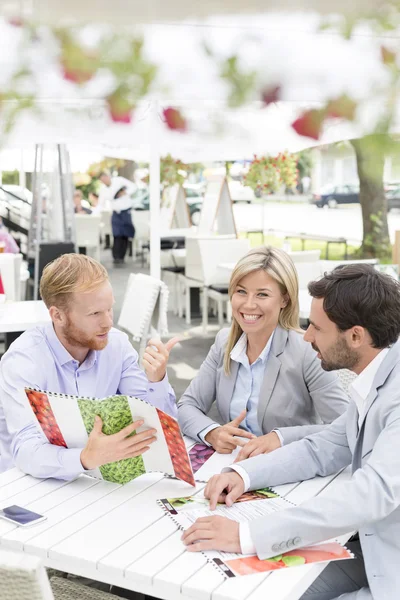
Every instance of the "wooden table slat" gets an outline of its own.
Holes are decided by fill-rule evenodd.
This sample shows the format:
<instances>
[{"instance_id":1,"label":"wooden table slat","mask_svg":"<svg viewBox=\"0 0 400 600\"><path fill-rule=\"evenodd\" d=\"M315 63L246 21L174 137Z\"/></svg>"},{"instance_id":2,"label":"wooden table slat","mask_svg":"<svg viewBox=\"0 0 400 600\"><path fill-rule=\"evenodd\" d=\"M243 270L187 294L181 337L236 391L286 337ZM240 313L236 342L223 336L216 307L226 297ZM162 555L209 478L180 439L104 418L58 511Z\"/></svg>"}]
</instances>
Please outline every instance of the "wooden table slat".
<instances>
[{"instance_id":1,"label":"wooden table slat","mask_svg":"<svg viewBox=\"0 0 400 600\"><path fill-rule=\"evenodd\" d=\"M118 575L133 563L168 537L177 531L177 527L166 514L148 527L101 559L97 566L100 573Z\"/></svg>"},{"instance_id":2,"label":"wooden table slat","mask_svg":"<svg viewBox=\"0 0 400 600\"><path fill-rule=\"evenodd\" d=\"M145 583L152 583L153 577L160 571L172 562L176 558L185 552L185 548L181 541L182 532L178 530L161 543L149 553L145 554L142 558L136 561L125 570L125 575L127 579L138 581Z\"/></svg>"},{"instance_id":3,"label":"wooden table slat","mask_svg":"<svg viewBox=\"0 0 400 600\"><path fill-rule=\"evenodd\" d=\"M163 479L135 494L131 492L144 483L137 479L121 489L130 490L130 495L123 504L110 508L105 514L100 516L94 521L82 529L61 542L51 550L51 556L60 560L62 556L74 555L74 561L99 562L113 548L118 547L160 518L164 513L163 509L155 501L161 497L177 497L192 493L193 488L187 484L178 480L168 479ZM199 483L198 489L204 485Z\"/></svg>"}]
</instances>

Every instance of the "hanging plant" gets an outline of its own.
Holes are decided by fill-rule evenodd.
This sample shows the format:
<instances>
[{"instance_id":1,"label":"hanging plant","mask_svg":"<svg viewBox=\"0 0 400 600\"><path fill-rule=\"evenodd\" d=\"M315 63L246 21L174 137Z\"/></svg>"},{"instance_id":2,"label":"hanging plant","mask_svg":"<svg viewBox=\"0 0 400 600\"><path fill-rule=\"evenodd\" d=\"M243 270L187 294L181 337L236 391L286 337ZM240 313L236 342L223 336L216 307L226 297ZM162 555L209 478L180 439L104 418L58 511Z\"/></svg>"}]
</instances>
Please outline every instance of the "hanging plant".
<instances>
[{"instance_id":1,"label":"hanging plant","mask_svg":"<svg viewBox=\"0 0 400 600\"><path fill-rule=\"evenodd\" d=\"M277 192L281 186L292 189L296 186L298 174L297 171L297 156L286 153L281 153L274 157L266 156L258 157L255 155L245 179L245 185L252 188L256 196L260 196Z\"/></svg>"},{"instance_id":2,"label":"hanging plant","mask_svg":"<svg viewBox=\"0 0 400 600\"><path fill-rule=\"evenodd\" d=\"M177 184L182 185L185 180L187 171L189 167L180 160L179 159L175 159L169 154L161 158L160 165L160 181L163 188L169 187Z\"/></svg>"}]
</instances>

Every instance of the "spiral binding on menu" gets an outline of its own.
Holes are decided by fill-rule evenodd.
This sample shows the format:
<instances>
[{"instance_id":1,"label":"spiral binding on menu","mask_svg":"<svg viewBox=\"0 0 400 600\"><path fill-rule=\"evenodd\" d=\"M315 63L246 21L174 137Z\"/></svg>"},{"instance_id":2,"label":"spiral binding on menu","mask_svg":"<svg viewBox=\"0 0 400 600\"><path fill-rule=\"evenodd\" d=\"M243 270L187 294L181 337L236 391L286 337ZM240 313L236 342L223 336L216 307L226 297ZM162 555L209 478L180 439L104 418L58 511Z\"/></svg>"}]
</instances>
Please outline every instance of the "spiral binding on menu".
<instances>
[{"instance_id":1,"label":"spiral binding on menu","mask_svg":"<svg viewBox=\"0 0 400 600\"><path fill-rule=\"evenodd\" d=\"M131 398L139 401L155 408L153 404L144 399L135 396L131 396L124 394L110 394L109 396L102 398L88 396L68 394L56 392L51 392L47 390L43 390L35 387L30 386L23 389L28 392L31 391L42 393L48 396L53 396L57 398L65 398L71 400L87 400L99 402L115 396L122 397ZM168 415L172 418L176 420L174 416Z\"/></svg>"}]
</instances>

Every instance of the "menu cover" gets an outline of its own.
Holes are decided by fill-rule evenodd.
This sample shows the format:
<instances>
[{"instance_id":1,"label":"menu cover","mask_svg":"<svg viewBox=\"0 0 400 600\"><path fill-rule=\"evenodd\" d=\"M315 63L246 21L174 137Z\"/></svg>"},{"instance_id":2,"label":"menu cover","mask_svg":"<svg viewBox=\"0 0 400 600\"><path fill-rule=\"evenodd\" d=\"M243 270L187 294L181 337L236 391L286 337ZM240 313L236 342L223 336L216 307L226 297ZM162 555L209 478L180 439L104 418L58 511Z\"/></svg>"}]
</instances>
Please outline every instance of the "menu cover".
<instances>
[{"instance_id":1,"label":"menu cover","mask_svg":"<svg viewBox=\"0 0 400 600\"><path fill-rule=\"evenodd\" d=\"M194 486L195 482L187 450L177 420L158 408L139 398L120 395L111 396L101 399L68 395L26 388L25 392L28 403L32 410L43 433L51 444L72 448L84 448L94 425L94 419L97 414L103 421L103 434L112 435L139 419L144 420L144 425L136 430L132 435L153 427L156 431L156 441L150 444L150 449L141 456L125 459L104 465L86 473L95 477L120 484L124 484L145 473L152 472L161 472L184 481Z\"/></svg>"},{"instance_id":2,"label":"menu cover","mask_svg":"<svg viewBox=\"0 0 400 600\"><path fill-rule=\"evenodd\" d=\"M294 505L278 495L270 488L264 488L259 490L247 492L238 498L232 507L228 508L225 504L219 504L214 512L209 509L209 501L200 494L193 496L157 500L160 505L181 529L186 530L200 517L217 515L230 518L240 523L252 520L292 506ZM354 558L353 554L345 547L336 541L330 541L288 551L269 559L261 560L255 555L247 555L216 551L204 551L203 553L211 564L217 568L227 578L253 574L315 563Z\"/></svg>"}]
</instances>

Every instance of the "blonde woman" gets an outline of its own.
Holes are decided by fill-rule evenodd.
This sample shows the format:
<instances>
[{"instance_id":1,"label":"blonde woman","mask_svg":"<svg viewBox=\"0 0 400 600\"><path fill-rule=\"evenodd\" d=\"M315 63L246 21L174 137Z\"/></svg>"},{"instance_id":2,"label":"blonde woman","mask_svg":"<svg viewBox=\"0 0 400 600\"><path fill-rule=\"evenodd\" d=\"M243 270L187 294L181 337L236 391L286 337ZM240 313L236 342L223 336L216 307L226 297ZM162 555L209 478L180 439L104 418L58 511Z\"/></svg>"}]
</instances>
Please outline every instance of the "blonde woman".
<instances>
[{"instance_id":1,"label":"blonde woman","mask_svg":"<svg viewBox=\"0 0 400 600\"><path fill-rule=\"evenodd\" d=\"M304 341L299 325L298 280L295 267L288 254L277 248L261 247L252 250L238 262L232 274L229 287L232 310L232 327L220 331L197 375L178 403L178 418L184 434L213 446L219 453L230 453L239 445L244 445L239 455L240 459L268 452L319 430L342 414L347 409L348 397L340 385L336 373L324 371L311 345ZM215 401L218 412L218 422L207 416ZM247 437L251 440L245 444L235 436Z\"/></svg>"}]
</instances>

